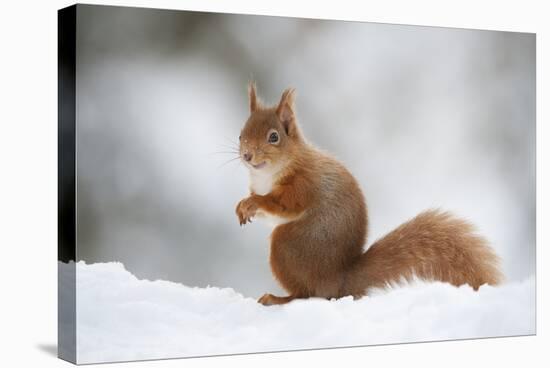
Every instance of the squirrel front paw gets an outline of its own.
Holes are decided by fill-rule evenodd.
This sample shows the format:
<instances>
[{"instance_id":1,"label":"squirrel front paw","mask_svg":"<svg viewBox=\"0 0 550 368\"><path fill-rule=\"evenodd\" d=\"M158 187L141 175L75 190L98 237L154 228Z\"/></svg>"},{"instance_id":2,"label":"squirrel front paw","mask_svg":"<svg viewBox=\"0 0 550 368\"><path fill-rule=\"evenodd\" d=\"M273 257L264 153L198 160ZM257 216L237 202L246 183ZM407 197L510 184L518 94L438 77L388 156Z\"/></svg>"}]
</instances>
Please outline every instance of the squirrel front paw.
<instances>
[{"instance_id":1,"label":"squirrel front paw","mask_svg":"<svg viewBox=\"0 0 550 368\"><path fill-rule=\"evenodd\" d=\"M248 222L251 222L251 218L255 216L258 208L257 202L253 196L244 199L239 202L236 208L236 213L239 219L240 225L244 225Z\"/></svg>"}]
</instances>

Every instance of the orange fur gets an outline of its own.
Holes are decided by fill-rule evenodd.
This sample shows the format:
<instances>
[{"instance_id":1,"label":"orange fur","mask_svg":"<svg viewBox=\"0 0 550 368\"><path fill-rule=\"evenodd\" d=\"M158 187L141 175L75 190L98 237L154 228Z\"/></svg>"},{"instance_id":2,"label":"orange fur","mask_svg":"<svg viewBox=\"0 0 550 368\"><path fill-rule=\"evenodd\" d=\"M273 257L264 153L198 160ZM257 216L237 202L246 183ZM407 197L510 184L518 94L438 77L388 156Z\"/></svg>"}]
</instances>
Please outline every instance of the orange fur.
<instances>
[{"instance_id":1,"label":"orange fur","mask_svg":"<svg viewBox=\"0 0 550 368\"><path fill-rule=\"evenodd\" d=\"M468 284L477 290L481 284L498 284L502 278L498 265L498 258L483 238L475 234L470 224L447 213L435 210L425 211L376 242L364 253L363 248L367 235L367 209L361 189L355 179L341 163L307 143L301 134L294 112L294 89L285 90L278 105L274 107L264 107L257 98L255 84L249 84L250 116L242 130L240 138L240 153L251 174L251 195L238 203L236 210L240 224L245 224L255 216L270 216L280 221L271 234L270 263L273 274L290 296L280 298L267 293L258 300L264 305L283 304L297 298L317 297L337 298L349 295L359 297L367 294L369 289L418 277L422 279L448 282L454 285ZM274 131L278 140L274 141Z\"/></svg>"}]
</instances>

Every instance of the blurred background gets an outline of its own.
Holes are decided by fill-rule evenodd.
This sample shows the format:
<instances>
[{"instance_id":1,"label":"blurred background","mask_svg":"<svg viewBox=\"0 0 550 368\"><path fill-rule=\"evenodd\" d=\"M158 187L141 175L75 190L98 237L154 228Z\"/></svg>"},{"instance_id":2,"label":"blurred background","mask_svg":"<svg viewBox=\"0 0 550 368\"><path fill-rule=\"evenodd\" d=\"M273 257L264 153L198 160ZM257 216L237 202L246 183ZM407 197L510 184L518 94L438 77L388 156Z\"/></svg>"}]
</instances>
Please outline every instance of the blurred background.
<instances>
[{"instance_id":1,"label":"blurred background","mask_svg":"<svg viewBox=\"0 0 550 368\"><path fill-rule=\"evenodd\" d=\"M118 261L139 278L172 280L190 286L231 287L247 296L257 297L265 292L283 293L271 275L268 262L270 226L258 221L241 228L234 212L235 204L249 193L247 171L231 151L236 146L241 126L248 117L247 81L256 79L260 96L268 103L277 103L284 88L291 86L297 89L297 112L304 134L313 144L330 152L349 168L364 189L370 216L368 244L426 208L439 207L473 221L502 258L507 281L521 280L535 273L535 36L531 34L366 23L78 5L77 21L77 258L88 263Z\"/></svg>"}]
</instances>

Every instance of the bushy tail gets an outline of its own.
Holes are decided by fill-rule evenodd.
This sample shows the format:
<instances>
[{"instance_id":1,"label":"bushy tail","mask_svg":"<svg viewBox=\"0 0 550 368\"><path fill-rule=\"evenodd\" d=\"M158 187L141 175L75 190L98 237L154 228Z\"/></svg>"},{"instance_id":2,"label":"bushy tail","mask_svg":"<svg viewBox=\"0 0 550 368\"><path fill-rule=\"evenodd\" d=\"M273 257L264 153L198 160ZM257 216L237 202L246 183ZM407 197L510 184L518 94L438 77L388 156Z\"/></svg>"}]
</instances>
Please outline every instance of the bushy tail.
<instances>
[{"instance_id":1,"label":"bushy tail","mask_svg":"<svg viewBox=\"0 0 550 368\"><path fill-rule=\"evenodd\" d=\"M503 278L499 265L500 261L485 239L476 234L472 225L466 221L453 217L450 213L437 210L430 210L423 212L374 243L361 257L347 276L345 284L347 294L358 297L366 294L370 288L383 288L404 280L409 281L415 277L426 280L441 281L455 285L470 284L476 291L482 284L497 285Z\"/></svg>"}]
</instances>

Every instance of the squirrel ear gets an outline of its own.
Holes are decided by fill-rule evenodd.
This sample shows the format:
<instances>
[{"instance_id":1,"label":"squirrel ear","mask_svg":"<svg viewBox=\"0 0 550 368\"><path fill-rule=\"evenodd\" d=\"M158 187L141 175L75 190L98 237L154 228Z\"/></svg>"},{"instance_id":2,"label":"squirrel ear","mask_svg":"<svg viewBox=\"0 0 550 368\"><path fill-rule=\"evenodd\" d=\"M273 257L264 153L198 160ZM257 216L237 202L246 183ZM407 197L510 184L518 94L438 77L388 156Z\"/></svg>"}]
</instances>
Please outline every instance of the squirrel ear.
<instances>
[{"instance_id":1,"label":"squirrel ear","mask_svg":"<svg viewBox=\"0 0 550 368\"><path fill-rule=\"evenodd\" d=\"M284 128L287 135L291 135L293 133L295 122L294 110L294 106L295 90L292 88L287 88L283 93L281 99L277 108L276 113L282 123Z\"/></svg>"},{"instance_id":2,"label":"squirrel ear","mask_svg":"<svg viewBox=\"0 0 550 368\"><path fill-rule=\"evenodd\" d=\"M255 111L258 107L258 100L256 94L256 85L254 81L250 81L248 85L249 105L250 111L251 113Z\"/></svg>"}]
</instances>

